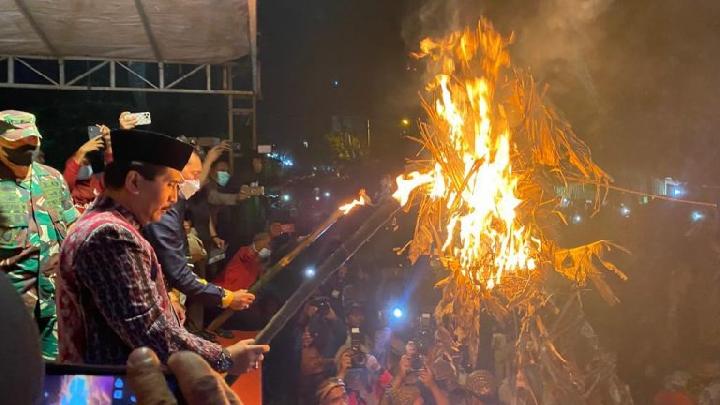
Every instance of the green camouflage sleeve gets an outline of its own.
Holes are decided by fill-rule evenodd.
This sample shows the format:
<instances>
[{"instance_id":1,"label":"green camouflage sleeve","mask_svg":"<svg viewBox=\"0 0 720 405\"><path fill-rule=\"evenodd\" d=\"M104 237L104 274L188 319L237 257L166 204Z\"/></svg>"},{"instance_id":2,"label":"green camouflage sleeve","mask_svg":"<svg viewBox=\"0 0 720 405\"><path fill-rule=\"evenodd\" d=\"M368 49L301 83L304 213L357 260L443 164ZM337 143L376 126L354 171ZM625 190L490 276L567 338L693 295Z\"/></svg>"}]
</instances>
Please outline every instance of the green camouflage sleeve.
<instances>
[{"instance_id":1,"label":"green camouflage sleeve","mask_svg":"<svg viewBox=\"0 0 720 405\"><path fill-rule=\"evenodd\" d=\"M75 207L67 184L61 176L60 182L61 180L62 207L62 216L64 221L67 226L73 223L77 220L79 216L79 211Z\"/></svg>"}]
</instances>

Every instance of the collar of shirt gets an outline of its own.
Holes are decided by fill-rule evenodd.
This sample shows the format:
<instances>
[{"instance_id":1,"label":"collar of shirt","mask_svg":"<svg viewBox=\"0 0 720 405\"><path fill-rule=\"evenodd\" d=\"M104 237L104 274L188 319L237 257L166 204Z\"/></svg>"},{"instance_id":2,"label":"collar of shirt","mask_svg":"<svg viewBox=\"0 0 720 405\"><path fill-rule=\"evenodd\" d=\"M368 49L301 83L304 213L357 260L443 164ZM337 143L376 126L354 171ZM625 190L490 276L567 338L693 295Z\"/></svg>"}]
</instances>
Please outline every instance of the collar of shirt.
<instances>
[{"instance_id":1,"label":"collar of shirt","mask_svg":"<svg viewBox=\"0 0 720 405\"><path fill-rule=\"evenodd\" d=\"M130 210L127 209L108 196L106 195L101 195L96 199L94 204L91 208L92 210L107 211L115 211L119 213L129 223L138 230L140 229L140 224Z\"/></svg>"}]
</instances>

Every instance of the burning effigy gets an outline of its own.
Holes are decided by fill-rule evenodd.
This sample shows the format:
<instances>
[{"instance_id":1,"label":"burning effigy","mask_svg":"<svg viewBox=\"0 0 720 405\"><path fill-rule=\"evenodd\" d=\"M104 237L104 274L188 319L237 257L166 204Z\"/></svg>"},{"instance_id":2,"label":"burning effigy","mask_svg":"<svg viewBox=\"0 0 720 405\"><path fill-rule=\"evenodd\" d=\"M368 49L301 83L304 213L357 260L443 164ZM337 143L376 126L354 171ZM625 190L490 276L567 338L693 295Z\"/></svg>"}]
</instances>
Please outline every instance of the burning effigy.
<instances>
[{"instance_id":1,"label":"burning effigy","mask_svg":"<svg viewBox=\"0 0 720 405\"><path fill-rule=\"evenodd\" d=\"M419 123L420 134L414 139L422 146L417 158L408 162L408 171L397 178L397 190L393 196L407 209L417 208L417 219L412 240L401 250L412 261L429 254L448 274L436 284L444 293L434 312L440 341L449 359L460 346L468 349L472 363L478 358L481 312L490 313L506 338L510 353L496 368L516 403L567 404L632 403L626 387L616 376L614 358L602 349L593 328L584 317L580 289L591 284L611 306L619 301L604 278L610 274L625 280L627 276L604 257L608 251L623 248L603 239L583 246L561 247L552 236L554 223L567 222L557 210L558 200L552 186L566 184L568 177L599 185L594 203L599 210L611 179L592 159L589 148L553 108L529 72L512 65L508 48L513 38L502 37L485 18L475 27L453 32L442 38L423 40L414 56L426 62L429 78L421 97L428 118Z\"/></svg>"}]
</instances>

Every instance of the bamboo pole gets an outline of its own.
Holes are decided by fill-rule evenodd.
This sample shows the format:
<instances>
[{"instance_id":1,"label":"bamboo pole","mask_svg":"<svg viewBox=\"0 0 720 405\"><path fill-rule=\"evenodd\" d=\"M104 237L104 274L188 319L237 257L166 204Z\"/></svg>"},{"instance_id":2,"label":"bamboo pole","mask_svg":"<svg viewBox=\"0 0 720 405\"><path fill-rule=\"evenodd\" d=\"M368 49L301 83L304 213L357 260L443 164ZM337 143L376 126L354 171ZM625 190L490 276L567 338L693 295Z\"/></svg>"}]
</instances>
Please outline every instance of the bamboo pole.
<instances>
[{"instance_id":1,"label":"bamboo pole","mask_svg":"<svg viewBox=\"0 0 720 405\"><path fill-rule=\"evenodd\" d=\"M307 237L300 242L294 249L279 260L264 272L262 276L247 290L254 294L258 293L281 271L285 268L301 253L317 240L339 220L345 213L340 209L336 209L332 214ZM224 324L235 312L233 309L226 309L212 321L206 329L208 332L214 332Z\"/></svg>"},{"instance_id":2,"label":"bamboo pole","mask_svg":"<svg viewBox=\"0 0 720 405\"><path fill-rule=\"evenodd\" d=\"M311 297L315 290L327 280L369 240L376 234L379 229L401 209L400 205L393 199L389 199L380 205L373 214L353 235L348 238L317 268L316 277L305 281L290 297L262 330L256 335L255 340L257 344L268 344L276 335L300 309L305 301Z\"/></svg>"}]
</instances>

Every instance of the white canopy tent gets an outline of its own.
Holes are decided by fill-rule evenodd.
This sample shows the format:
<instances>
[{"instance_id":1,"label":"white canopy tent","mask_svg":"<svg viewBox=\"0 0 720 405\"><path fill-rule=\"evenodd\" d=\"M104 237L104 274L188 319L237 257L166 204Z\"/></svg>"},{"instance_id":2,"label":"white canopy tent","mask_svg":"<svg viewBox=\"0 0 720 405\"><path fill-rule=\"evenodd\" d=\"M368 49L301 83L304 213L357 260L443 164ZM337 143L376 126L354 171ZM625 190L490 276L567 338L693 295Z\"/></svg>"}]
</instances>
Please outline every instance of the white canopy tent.
<instances>
[{"instance_id":1,"label":"white canopy tent","mask_svg":"<svg viewBox=\"0 0 720 405\"><path fill-rule=\"evenodd\" d=\"M255 98L258 88L256 61L257 16L255 0L0 0L0 64L6 64L4 77L0 74L0 87L63 90L103 90L222 94L228 96L228 124L231 138L233 133L233 115L252 115L254 128ZM252 83L240 89L233 78L238 59L250 58ZM252 108L236 108L234 99L252 99ZM120 80L119 71L134 80ZM23 69L24 75L15 74L18 69ZM257 143L253 127L253 144ZM204 80L197 80L198 75L204 75ZM85 68L78 71L78 62Z\"/></svg>"}]
</instances>

